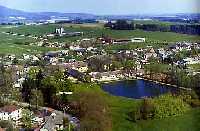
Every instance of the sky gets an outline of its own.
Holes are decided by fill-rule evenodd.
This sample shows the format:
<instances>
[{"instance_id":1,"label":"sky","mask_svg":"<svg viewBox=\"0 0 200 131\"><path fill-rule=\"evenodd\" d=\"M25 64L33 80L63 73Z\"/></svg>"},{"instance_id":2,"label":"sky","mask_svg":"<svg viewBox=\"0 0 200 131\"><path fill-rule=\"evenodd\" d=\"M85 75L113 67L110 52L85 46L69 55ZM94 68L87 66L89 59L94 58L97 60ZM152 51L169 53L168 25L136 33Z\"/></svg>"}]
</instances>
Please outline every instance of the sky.
<instances>
[{"instance_id":1,"label":"sky","mask_svg":"<svg viewBox=\"0 0 200 131\"><path fill-rule=\"evenodd\" d=\"M195 13L200 12L200 0L0 0L0 5L15 9L17 9L32 12L56 12L77 13L89 13L101 15L111 14L115 15L134 14L160 14L181 13Z\"/></svg>"}]
</instances>

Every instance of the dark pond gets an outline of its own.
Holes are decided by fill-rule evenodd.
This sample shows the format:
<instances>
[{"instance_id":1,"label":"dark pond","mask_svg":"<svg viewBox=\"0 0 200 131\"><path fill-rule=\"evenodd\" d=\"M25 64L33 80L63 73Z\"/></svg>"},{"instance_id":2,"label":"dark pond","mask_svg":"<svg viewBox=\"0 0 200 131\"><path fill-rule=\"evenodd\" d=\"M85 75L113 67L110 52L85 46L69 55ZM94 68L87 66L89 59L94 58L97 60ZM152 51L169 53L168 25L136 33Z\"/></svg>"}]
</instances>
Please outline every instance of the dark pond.
<instances>
[{"instance_id":1,"label":"dark pond","mask_svg":"<svg viewBox=\"0 0 200 131\"><path fill-rule=\"evenodd\" d=\"M156 83L143 80L133 80L129 81L122 81L111 83L103 84L102 87L103 90L113 95L118 96L123 96L123 97L139 99L143 97L152 97L159 96L159 95L171 92L172 93L176 93L180 90L179 89L165 85L159 84Z\"/></svg>"}]
</instances>

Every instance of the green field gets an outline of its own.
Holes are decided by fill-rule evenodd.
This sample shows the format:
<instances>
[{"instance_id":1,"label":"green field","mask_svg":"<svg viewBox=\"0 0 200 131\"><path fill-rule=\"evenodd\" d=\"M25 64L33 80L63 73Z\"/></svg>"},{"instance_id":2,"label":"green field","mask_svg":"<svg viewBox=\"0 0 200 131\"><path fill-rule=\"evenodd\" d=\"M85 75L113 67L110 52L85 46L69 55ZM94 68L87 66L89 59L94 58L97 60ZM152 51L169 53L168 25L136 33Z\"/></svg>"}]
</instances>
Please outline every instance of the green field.
<instances>
[{"instance_id":1,"label":"green field","mask_svg":"<svg viewBox=\"0 0 200 131\"><path fill-rule=\"evenodd\" d=\"M49 25L29 26L20 26L16 28L8 28L3 30L6 31L10 31L22 34L28 34L37 35L37 36L46 34L54 32L56 27L60 27L63 26L67 32L68 31L72 32L74 31L83 32L86 34L82 37L100 37L103 35L115 38L124 38L141 37L145 37L147 40L147 42L154 41L162 42L165 41L171 42L182 41L200 41L200 36L196 36L181 34L174 33L168 32L154 32L148 31L150 32L139 30L134 30L130 31L126 30L113 30L101 28L99 27L95 24L94 26L85 24L87 25L84 26L83 24L82 26L79 24L68 24L70 25L65 24L63 25ZM65 38L66 40L70 40L70 38Z\"/></svg>"},{"instance_id":2,"label":"green field","mask_svg":"<svg viewBox=\"0 0 200 131\"><path fill-rule=\"evenodd\" d=\"M90 25L83 25L81 26L80 24L76 25L72 24L65 24L63 25L49 25L29 26L21 26L16 28L4 29L5 30L14 32L22 34L28 34L37 35L37 36L46 34L54 32L56 27L60 27L62 26L64 27L66 31L72 32L75 31L80 32L84 32L85 35L83 37L89 38L92 37L101 37L102 35L120 39L136 37L145 37L147 40L147 42L155 41L157 42L161 42L165 41L169 42L184 41L200 41L200 36L196 36L181 34L174 33L168 32L150 32L139 30L130 30L132 31L126 30L113 30L102 28L100 24L99 27L95 24L94 26ZM70 40L70 38L66 38L62 40Z\"/></svg>"},{"instance_id":3,"label":"green field","mask_svg":"<svg viewBox=\"0 0 200 131\"><path fill-rule=\"evenodd\" d=\"M29 46L25 46L22 44L28 43L32 43L36 42L36 40L32 38L20 36L15 36L2 33L3 32L11 32L25 35L30 34L33 36L42 36L45 34L53 33L55 30L55 28L63 26L67 32L84 32L83 36L72 37L68 37L54 38L48 40L51 42L61 42L70 43L78 39L87 38L95 38L103 36L107 36L112 38L123 39L137 37L145 37L147 42L143 43L132 43L121 45L115 45L104 47L107 49L133 49L137 47L144 47L148 45L151 45L155 47L166 46L167 44L165 43L171 43L179 41L185 41L200 42L200 36L194 36L190 35L173 33L169 32L150 32L139 30L112 30L103 28L103 24L69 24L57 25L53 24L51 25L43 25L21 26L0 26L0 53L10 53L19 54L31 52L36 53L44 52L50 50L56 50L54 49L42 47ZM17 43L23 43L21 44L15 44Z\"/></svg>"},{"instance_id":4,"label":"green field","mask_svg":"<svg viewBox=\"0 0 200 131\"><path fill-rule=\"evenodd\" d=\"M141 100L128 99L128 98L112 96L107 93L106 93L100 88L86 88L84 84L81 88L76 88L75 92L78 91L82 90L86 90L90 92L97 92L102 94L108 103L111 110L111 114L113 126L113 131L199 131L200 129L200 123L199 125L200 119L200 110L199 108L193 109L181 116L165 118L165 119L140 121L136 123L129 120L129 116L128 113L132 111L140 101Z\"/></svg>"},{"instance_id":5,"label":"green field","mask_svg":"<svg viewBox=\"0 0 200 131\"><path fill-rule=\"evenodd\" d=\"M5 28L5 26L1 26L0 29L0 54L13 54L20 55L24 53L33 54L41 53L46 52L50 50L56 50L52 48L41 47L25 45L27 43L32 43L36 42L36 40L32 38L20 36L9 35L1 32L6 32L11 30L12 29L16 28L17 27L9 28Z\"/></svg>"},{"instance_id":6,"label":"green field","mask_svg":"<svg viewBox=\"0 0 200 131\"><path fill-rule=\"evenodd\" d=\"M188 23L174 22L170 22L164 21L154 20L148 19L150 20L146 19L148 20L135 20L133 21L135 25L136 24L153 24L166 26L173 25L179 24L178 25L182 24L186 24Z\"/></svg>"}]
</instances>

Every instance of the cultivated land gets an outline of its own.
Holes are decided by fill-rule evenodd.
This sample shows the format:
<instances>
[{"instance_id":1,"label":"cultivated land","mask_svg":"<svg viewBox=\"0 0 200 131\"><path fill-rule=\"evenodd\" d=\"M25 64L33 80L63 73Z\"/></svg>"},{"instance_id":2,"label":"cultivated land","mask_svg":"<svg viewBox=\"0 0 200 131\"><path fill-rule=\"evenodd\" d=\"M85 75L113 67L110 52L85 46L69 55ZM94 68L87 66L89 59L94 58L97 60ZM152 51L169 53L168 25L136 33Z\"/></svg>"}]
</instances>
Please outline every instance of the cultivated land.
<instances>
[{"instance_id":1,"label":"cultivated land","mask_svg":"<svg viewBox=\"0 0 200 131\"><path fill-rule=\"evenodd\" d=\"M71 31L83 32L86 34L85 35L81 37L101 37L102 35L114 38L120 38L122 39L136 37L143 37L147 38L147 42L163 42L167 41L167 42L186 41L198 41L200 40L200 36L195 36L180 34L168 32L150 32L139 30L135 30L131 31L127 30L114 30L106 29L102 27L103 25L96 25L89 24L91 25L69 24L66 24L62 25L49 25L29 26L22 26L15 28L6 28L5 30L14 32L22 34L30 34L38 36L54 32L56 27L60 27L62 26L64 27L66 31L73 32ZM74 39L68 38L66 38L62 40L64 41L65 40L72 40Z\"/></svg>"},{"instance_id":2,"label":"cultivated land","mask_svg":"<svg viewBox=\"0 0 200 131\"><path fill-rule=\"evenodd\" d=\"M35 39L23 36L15 36L2 33L3 32L11 32L20 34L25 35L29 34L33 36L42 36L46 34L52 33L54 32L56 27L60 27L62 26L64 27L66 31L73 32L84 32L84 36L70 37L54 38L49 40L49 41L54 42L62 42L69 43L82 38L95 38L103 36L101 35L107 36L112 38L123 39L131 38L136 37L144 37L148 40L144 43L133 43L117 45L112 45L104 47L108 50L123 49L133 49L139 47L145 47L148 45L155 46L153 47L158 47L165 46L171 43L179 41L187 41L196 42L200 41L200 36L193 36L184 34L180 34L169 32L156 32L137 30L130 31L126 30L112 30L103 28L103 24L69 24L57 25L53 24L55 25L43 25L21 26L0 26L0 46L1 44L0 52L3 53L10 53L19 54L31 52L32 53L38 53L45 52L51 50L55 50L55 49L43 47L27 46L23 45L26 43L33 43L39 40L35 40ZM23 43L21 44L18 43Z\"/></svg>"},{"instance_id":3,"label":"cultivated land","mask_svg":"<svg viewBox=\"0 0 200 131\"><path fill-rule=\"evenodd\" d=\"M15 30L17 34L18 28L20 33L21 28L17 27L9 26L0 26L0 53L3 54L13 54L20 55L24 53L32 54L36 54L46 52L51 50L55 50L54 48L50 48L34 46L26 45L28 43L33 43L37 41L37 40L34 39L29 37L22 36L10 35L4 33L13 30ZM30 28L33 29L35 28Z\"/></svg>"}]
</instances>

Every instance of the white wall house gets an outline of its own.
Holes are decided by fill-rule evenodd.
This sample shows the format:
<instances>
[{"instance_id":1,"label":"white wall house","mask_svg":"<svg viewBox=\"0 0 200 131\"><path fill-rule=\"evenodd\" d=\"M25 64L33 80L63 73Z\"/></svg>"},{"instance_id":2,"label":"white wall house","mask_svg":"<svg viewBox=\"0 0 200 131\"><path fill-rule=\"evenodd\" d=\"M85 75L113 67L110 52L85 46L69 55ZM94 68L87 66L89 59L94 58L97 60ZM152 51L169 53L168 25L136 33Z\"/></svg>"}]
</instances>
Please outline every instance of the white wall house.
<instances>
[{"instance_id":1,"label":"white wall house","mask_svg":"<svg viewBox=\"0 0 200 131\"><path fill-rule=\"evenodd\" d=\"M21 119L22 117L22 109L18 109L10 113L10 118L15 121L17 121Z\"/></svg>"},{"instance_id":2,"label":"white wall house","mask_svg":"<svg viewBox=\"0 0 200 131\"><path fill-rule=\"evenodd\" d=\"M123 76L120 71L114 71L112 72L105 72L101 73L97 72L93 72L89 73L92 78L91 77L91 81L113 81L118 80L122 78L123 78Z\"/></svg>"},{"instance_id":3,"label":"white wall house","mask_svg":"<svg viewBox=\"0 0 200 131\"><path fill-rule=\"evenodd\" d=\"M10 120L10 116L8 112L0 112L0 120Z\"/></svg>"},{"instance_id":4,"label":"white wall house","mask_svg":"<svg viewBox=\"0 0 200 131\"><path fill-rule=\"evenodd\" d=\"M145 42L147 40L144 38L133 38L132 37L131 42Z\"/></svg>"},{"instance_id":5,"label":"white wall house","mask_svg":"<svg viewBox=\"0 0 200 131\"><path fill-rule=\"evenodd\" d=\"M6 106L0 109L0 120L11 120L16 122L17 121L21 119L22 117L22 109L19 109L15 106Z\"/></svg>"},{"instance_id":6,"label":"white wall house","mask_svg":"<svg viewBox=\"0 0 200 131\"><path fill-rule=\"evenodd\" d=\"M55 30L56 34L63 35L64 31L64 28L58 28Z\"/></svg>"},{"instance_id":7,"label":"white wall house","mask_svg":"<svg viewBox=\"0 0 200 131\"><path fill-rule=\"evenodd\" d=\"M200 62L200 60L196 58L186 58L182 60L187 64L199 64Z\"/></svg>"},{"instance_id":8,"label":"white wall house","mask_svg":"<svg viewBox=\"0 0 200 131\"><path fill-rule=\"evenodd\" d=\"M157 54L155 53L147 53L144 55L144 59L147 60L152 57L155 57L153 58L157 57Z\"/></svg>"}]
</instances>

